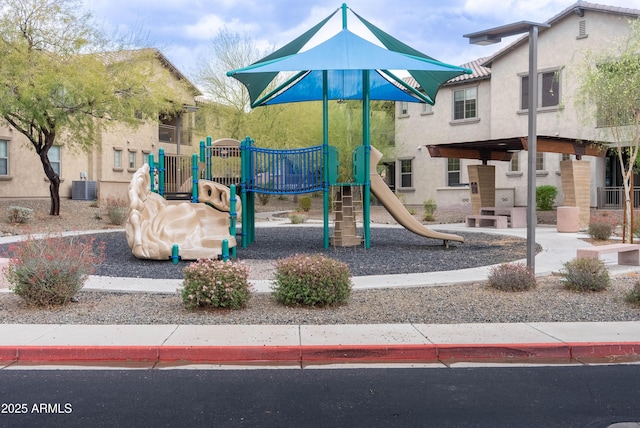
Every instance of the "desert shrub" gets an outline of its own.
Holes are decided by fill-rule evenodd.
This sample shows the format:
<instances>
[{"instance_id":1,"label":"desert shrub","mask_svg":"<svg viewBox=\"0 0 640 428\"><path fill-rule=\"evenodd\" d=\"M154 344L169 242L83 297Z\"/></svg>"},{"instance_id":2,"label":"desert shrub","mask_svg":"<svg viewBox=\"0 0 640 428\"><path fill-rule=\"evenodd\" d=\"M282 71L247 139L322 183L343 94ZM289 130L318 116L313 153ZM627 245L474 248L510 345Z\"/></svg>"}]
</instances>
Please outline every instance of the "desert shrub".
<instances>
[{"instance_id":1,"label":"desert shrub","mask_svg":"<svg viewBox=\"0 0 640 428\"><path fill-rule=\"evenodd\" d=\"M264 206L268 204L270 199L271 194L262 193L258 193L258 199L261 205Z\"/></svg>"},{"instance_id":2,"label":"desert shrub","mask_svg":"<svg viewBox=\"0 0 640 428\"><path fill-rule=\"evenodd\" d=\"M246 306L251 296L251 287L248 281L248 267L237 262L208 259L202 259L191 264L183 269L184 277L181 295L183 303L189 309L200 307L205 307L238 309Z\"/></svg>"},{"instance_id":3,"label":"desert shrub","mask_svg":"<svg viewBox=\"0 0 640 428\"><path fill-rule=\"evenodd\" d=\"M556 187L551 185L541 185L536 188L536 205L539 210L544 211L549 211L553 209L553 204L557 195L558 191Z\"/></svg>"},{"instance_id":4,"label":"desert shrub","mask_svg":"<svg viewBox=\"0 0 640 428\"><path fill-rule=\"evenodd\" d=\"M307 212L311 209L311 197L307 196L304 196L299 198L299 206L302 211Z\"/></svg>"},{"instance_id":5,"label":"desert shrub","mask_svg":"<svg viewBox=\"0 0 640 428\"><path fill-rule=\"evenodd\" d=\"M87 276L95 272L95 265L101 263L104 257L103 247L96 245L94 238L62 238L58 236L48 235L42 239L37 239L30 235L24 240L10 246L11 257L8 265L4 270L12 291L30 305L39 306L63 305L69 302L82 287Z\"/></svg>"},{"instance_id":6,"label":"desert shrub","mask_svg":"<svg viewBox=\"0 0 640 428\"><path fill-rule=\"evenodd\" d=\"M294 213L289 216L289 217L292 224L301 224L305 222L306 222L307 218L305 215L298 213Z\"/></svg>"},{"instance_id":7,"label":"desert shrub","mask_svg":"<svg viewBox=\"0 0 640 428\"><path fill-rule=\"evenodd\" d=\"M116 225L120 225L124 224L127 219L128 211L129 206L127 201L121 198L109 197L106 201L106 205L107 215L111 224Z\"/></svg>"},{"instance_id":8,"label":"desert shrub","mask_svg":"<svg viewBox=\"0 0 640 428\"><path fill-rule=\"evenodd\" d=\"M417 210L413 207L406 207L406 208L410 215L414 216L417 212Z\"/></svg>"},{"instance_id":9,"label":"desert shrub","mask_svg":"<svg viewBox=\"0 0 640 428\"><path fill-rule=\"evenodd\" d=\"M626 301L634 305L640 306L640 281L636 281L633 288L627 293L626 297Z\"/></svg>"},{"instance_id":10,"label":"desert shrub","mask_svg":"<svg viewBox=\"0 0 640 428\"><path fill-rule=\"evenodd\" d=\"M276 264L275 282L273 295L277 301L288 306L305 306L320 307L346 303L350 297L351 289L351 277L348 265L333 259L320 255L297 254L293 256L278 260Z\"/></svg>"},{"instance_id":11,"label":"desert shrub","mask_svg":"<svg viewBox=\"0 0 640 428\"><path fill-rule=\"evenodd\" d=\"M590 222L588 229L588 233L591 238L595 240L608 240L611 236L613 232L613 228L611 224L604 222L599 221L595 222Z\"/></svg>"},{"instance_id":12,"label":"desert shrub","mask_svg":"<svg viewBox=\"0 0 640 428\"><path fill-rule=\"evenodd\" d=\"M424 211L423 216L423 221L434 221L435 219L435 212L437 208L437 205L433 199L429 199L423 202Z\"/></svg>"},{"instance_id":13,"label":"desert shrub","mask_svg":"<svg viewBox=\"0 0 640 428\"><path fill-rule=\"evenodd\" d=\"M29 208L17 206L9 206L7 210L8 219L9 223L27 223L30 219L33 213L33 210Z\"/></svg>"},{"instance_id":14,"label":"desert shrub","mask_svg":"<svg viewBox=\"0 0 640 428\"><path fill-rule=\"evenodd\" d=\"M580 258L576 258L563 264L563 269L559 272L565 286L570 289L577 291L601 291L609 287L611 281L608 270L603 261L596 259Z\"/></svg>"},{"instance_id":15,"label":"desert shrub","mask_svg":"<svg viewBox=\"0 0 640 428\"><path fill-rule=\"evenodd\" d=\"M497 265L490 268L488 279L488 285L493 288L503 291L525 291L536 287L536 280L535 275L526 265L519 263L511 263Z\"/></svg>"}]
</instances>

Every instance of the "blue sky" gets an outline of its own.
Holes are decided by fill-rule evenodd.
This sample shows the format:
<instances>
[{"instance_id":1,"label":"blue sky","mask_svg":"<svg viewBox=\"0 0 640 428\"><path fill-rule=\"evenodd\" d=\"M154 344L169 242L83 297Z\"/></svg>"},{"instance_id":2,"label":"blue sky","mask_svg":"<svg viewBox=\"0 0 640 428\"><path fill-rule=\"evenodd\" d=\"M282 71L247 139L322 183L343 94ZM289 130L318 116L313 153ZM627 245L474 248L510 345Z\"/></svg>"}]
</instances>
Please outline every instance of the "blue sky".
<instances>
[{"instance_id":1,"label":"blue sky","mask_svg":"<svg viewBox=\"0 0 640 428\"><path fill-rule=\"evenodd\" d=\"M96 19L111 29L116 29L124 33L141 29L155 45L188 77L196 67L198 59L208 52L212 39L223 26L240 33L246 33L263 49L279 47L301 34L341 6L342 1L312 0L83 0ZM352 0L346 2L349 8L393 36L424 53L444 62L458 65L489 54L505 46L505 41L501 44L486 47L470 45L462 35L518 21L544 22L576 2L571 0L450 0L446 2L438 0L406 0L398 2L386 0ZM640 0L601 0L594 3L640 9ZM366 37L366 32L356 25L356 18L349 13L348 26L353 32ZM340 13L336 15L325 37L335 34L341 27Z\"/></svg>"}]
</instances>

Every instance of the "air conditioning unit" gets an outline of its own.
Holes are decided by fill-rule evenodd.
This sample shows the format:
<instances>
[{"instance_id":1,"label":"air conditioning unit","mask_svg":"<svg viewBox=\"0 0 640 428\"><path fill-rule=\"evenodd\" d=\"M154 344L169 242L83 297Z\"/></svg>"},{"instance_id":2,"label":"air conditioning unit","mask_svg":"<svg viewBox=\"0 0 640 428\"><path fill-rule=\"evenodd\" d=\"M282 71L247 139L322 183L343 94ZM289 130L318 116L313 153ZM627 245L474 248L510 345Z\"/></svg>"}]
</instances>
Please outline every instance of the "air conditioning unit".
<instances>
[{"instance_id":1,"label":"air conditioning unit","mask_svg":"<svg viewBox=\"0 0 640 428\"><path fill-rule=\"evenodd\" d=\"M72 200L95 200L97 197L97 181L88 181L85 180L81 181L72 181Z\"/></svg>"}]
</instances>

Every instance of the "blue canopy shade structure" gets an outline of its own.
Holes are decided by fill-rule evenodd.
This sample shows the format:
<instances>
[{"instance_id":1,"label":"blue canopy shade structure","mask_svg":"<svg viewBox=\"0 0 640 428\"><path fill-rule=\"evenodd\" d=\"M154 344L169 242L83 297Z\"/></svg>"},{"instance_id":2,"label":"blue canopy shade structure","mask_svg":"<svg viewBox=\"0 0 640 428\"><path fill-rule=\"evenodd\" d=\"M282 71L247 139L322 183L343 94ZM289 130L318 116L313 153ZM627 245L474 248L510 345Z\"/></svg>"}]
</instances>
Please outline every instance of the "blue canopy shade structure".
<instances>
[{"instance_id":1,"label":"blue canopy shade structure","mask_svg":"<svg viewBox=\"0 0 640 428\"><path fill-rule=\"evenodd\" d=\"M399 41L359 16L354 14L384 47L380 46L354 34L347 27L347 5L343 5L318 24L288 44L264 58L244 68L228 71L227 75L236 79L245 85L249 92L251 107L282 103L323 100L323 123L325 155L325 172L327 171L328 147L328 100L363 100L363 144L365 148L364 176L369 178L370 124L370 100L418 102L434 104L439 87L449 80L465 73L471 74L471 70L439 62ZM342 30L331 38L305 51L300 51L312 38L339 10L342 10ZM369 198L370 182L364 184L363 198L364 234L365 247L369 248ZM409 86L390 70L404 70L418 82L420 89ZM328 191L325 191L325 248L328 247ZM279 78L281 72L288 77ZM328 190L328 178L324 178Z\"/></svg>"}]
</instances>

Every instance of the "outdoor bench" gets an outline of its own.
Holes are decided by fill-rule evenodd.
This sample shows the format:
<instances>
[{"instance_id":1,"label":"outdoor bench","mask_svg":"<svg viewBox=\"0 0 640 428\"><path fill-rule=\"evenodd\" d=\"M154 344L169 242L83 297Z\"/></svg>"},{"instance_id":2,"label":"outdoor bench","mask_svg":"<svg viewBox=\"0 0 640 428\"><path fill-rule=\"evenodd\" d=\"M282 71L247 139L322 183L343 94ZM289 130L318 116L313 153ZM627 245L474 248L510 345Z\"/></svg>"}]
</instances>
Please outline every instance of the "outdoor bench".
<instances>
[{"instance_id":1,"label":"outdoor bench","mask_svg":"<svg viewBox=\"0 0 640 428\"><path fill-rule=\"evenodd\" d=\"M628 244L622 243L620 244L611 244L577 249L577 258L584 258L599 259L600 254L614 253L618 253L618 265L625 265L640 266L640 244Z\"/></svg>"},{"instance_id":2,"label":"outdoor bench","mask_svg":"<svg viewBox=\"0 0 640 428\"><path fill-rule=\"evenodd\" d=\"M497 215L466 215L466 225L469 227L484 227L493 226L498 229L507 228L508 221L507 216Z\"/></svg>"}]
</instances>

